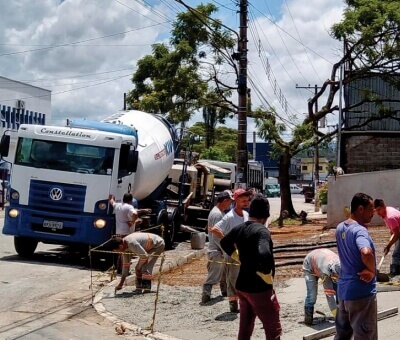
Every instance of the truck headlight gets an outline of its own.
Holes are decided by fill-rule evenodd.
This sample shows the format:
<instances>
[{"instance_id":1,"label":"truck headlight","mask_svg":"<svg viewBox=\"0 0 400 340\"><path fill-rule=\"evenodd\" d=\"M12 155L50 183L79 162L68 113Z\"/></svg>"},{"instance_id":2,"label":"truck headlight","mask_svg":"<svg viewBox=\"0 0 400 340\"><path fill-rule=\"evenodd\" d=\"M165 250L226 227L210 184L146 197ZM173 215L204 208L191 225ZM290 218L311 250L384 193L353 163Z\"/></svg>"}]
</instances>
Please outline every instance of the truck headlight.
<instances>
[{"instance_id":1,"label":"truck headlight","mask_svg":"<svg viewBox=\"0 0 400 340\"><path fill-rule=\"evenodd\" d=\"M103 202L101 204L100 202L98 206L100 210L105 210L107 208L107 204Z\"/></svg>"},{"instance_id":2,"label":"truck headlight","mask_svg":"<svg viewBox=\"0 0 400 340\"><path fill-rule=\"evenodd\" d=\"M106 225L106 221L103 219L98 219L94 221L94 226L97 228L101 229L105 227Z\"/></svg>"},{"instance_id":3,"label":"truck headlight","mask_svg":"<svg viewBox=\"0 0 400 340\"><path fill-rule=\"evenodd\" d=\"M9 217L14 218L16 218L19 214L19 210L15 209L10 209L8 213Z\"/></svg>"}]
</instances>

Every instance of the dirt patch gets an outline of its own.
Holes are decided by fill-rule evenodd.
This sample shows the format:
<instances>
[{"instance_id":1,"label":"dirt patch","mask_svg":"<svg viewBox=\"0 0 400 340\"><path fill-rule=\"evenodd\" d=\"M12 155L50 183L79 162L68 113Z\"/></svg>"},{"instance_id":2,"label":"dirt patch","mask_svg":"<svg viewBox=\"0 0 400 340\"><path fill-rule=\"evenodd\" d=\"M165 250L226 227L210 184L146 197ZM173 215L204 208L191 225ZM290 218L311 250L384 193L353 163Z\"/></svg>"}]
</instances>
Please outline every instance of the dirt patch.
<instances>
[{"instance_id":1,"label":"dirt patch","mask_svg":"<svg viewBox=\"0 0 400 340\"><path fill-rule=\"evenodd\" d=\"M318 244L330 242L335 242L335 229L326 230L326 224L320 223L320 221L313 221L313 224L284 226L280 228L276 227L270 228L272 237L274 243L274 247L293 244L304 245L312 243ZM174 286L202 286L207 273L206 267L208 259L204 256L162 275L162 283ZM303 250L300 246L298 252L283 252L275 253L276 263L278 264L285 260L284 256L292 256L290 261L296 262L296 258L298 263L280 266L276 270L275 285L285 285L284 281L290 278L298 277L302 277L302 258L311 250ZM382 254L384 246L387 244L390 236L389 230L384 226L375 226L369 228L369 232L374 241L378 262ZM381 273L388 273L390 264L390 254L388 255L381 268ZM329 247L332 251L337 252L336 247Z\"/></svg>"}]
</instances>

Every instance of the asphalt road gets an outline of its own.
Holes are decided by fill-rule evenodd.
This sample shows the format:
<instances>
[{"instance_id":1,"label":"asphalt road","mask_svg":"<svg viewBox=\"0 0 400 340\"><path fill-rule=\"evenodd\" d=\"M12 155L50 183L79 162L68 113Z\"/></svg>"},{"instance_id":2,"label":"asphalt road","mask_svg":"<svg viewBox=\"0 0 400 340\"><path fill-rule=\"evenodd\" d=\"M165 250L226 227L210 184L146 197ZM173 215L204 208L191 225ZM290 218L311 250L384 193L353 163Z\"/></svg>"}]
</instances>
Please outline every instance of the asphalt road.
<instances>
[{"instance_id":1,"label":"asphalt road","mask_svg":"<svg viewBox=\"0 0 400 340\"><path fill-rule=\"evenodd\" d=\"M87 267L87 261L80 255L68 253L65 247L40 244L32 259L25 260L16 255L13 244L13 237L0 234L0 334L0 339L42 339L49 340L94 339L98 340L115 339L122 339L115 331L115 325L98 314L92 307L92 295L103 284L109 282L109 276L98 271L91 272ZM137 337L128 333L129 339L143 339L143 337ZM4 220L0 218L0 233L2 229ZM90 286L93 281L93 292Z\"/></svg>"},{"instance_id":2,"label":"asphalt road","mask_svg":"<svg viewBox=\"0 0 400 340\"><path fill-rule=\"evenodd\" d=\"M292 202L295 209L298 213L303 210L307 212L307 213L314 212L315 208L314 203L305 203L304 199L304 195L300 194L292 194ZM275 197L273 198L268 198L268 199L270 203L270 221L278 218L280 214L281 200L280 198Z\"/></svg>"},{"instance_id":3,"label":"asphalt road","mask_svg":"<svg viewBox=\"0 0 400 340\"><path fill-rule=\"evenodd\" d=\"M92 307L92 295L103 285L108 283L110 279L109 275L98 270L91 272L88 268L88 262L82 254L68 252L66 247L40 244L32 258L28 259L22 259L14 252L13 237L2 235L2 230L4 219L0 218L0 339L6 339L105 339L120 339L122 335L117 335L114 324L98 315ZM314 205L305 203L302 195L293 195L293 202L296 210L314 211ZM270 198L271 212L271 219L279 217L280 205L280 198ZM126 336L130 339L144 339L128 332L122 336Z\"/></svg>"}]
</instances>

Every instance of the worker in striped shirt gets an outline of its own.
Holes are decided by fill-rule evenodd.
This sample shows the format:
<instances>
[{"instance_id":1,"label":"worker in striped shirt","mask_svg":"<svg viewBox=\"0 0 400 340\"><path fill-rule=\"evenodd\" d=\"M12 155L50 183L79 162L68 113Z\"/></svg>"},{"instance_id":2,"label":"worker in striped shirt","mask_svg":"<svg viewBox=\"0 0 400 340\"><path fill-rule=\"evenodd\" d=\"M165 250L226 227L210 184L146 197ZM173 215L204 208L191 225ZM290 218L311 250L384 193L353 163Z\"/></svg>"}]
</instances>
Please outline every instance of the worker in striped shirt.
<instances>
[{"instance_id":1,"label":"worker in striped shirt","mask_svg":"<svg viewBox=\"0 0 400 340\"><path fill-rule=\"evenodd\" d=\"M336 316L337 302L337 283L340 271L340 263L338 255L329 249L322 248L320 249L316 249L310 252L305 258L303 262L303 269L304 277L306 282L307 294L305 301L305 316L304 321L306 325L311 325L313 321L314 306L317 300L318 286L318 280L321 279L329 307L334 317Z\"/></svg>"}]
</instances>

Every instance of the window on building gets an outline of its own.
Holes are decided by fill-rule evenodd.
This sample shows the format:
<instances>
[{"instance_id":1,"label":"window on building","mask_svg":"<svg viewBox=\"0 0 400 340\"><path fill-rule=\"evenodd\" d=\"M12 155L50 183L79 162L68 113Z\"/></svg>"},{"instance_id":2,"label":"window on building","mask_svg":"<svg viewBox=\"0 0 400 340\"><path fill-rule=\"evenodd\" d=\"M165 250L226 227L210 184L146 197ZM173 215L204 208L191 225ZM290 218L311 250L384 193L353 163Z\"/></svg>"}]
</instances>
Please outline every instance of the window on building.
<instances>
[{"instance_id":1,"label":"window on building","mask_svg":"<svg viewBox=\"0 0 400 340\"><path fill-rule=\"evenodd\" d=\"M318 168L321 172L323 169L323 167L322 166L318 166Z\"/></svg>"},{"instance_id":2,"label":"window on building","mask_svg":"<svg viewBox=\"0 0 400 340\"><path fill-rule=\"evenodd\" d=\"M307 171L308 169L307 165L303 165L302 167L302 171L303 170Z\"/></svg>"}]
</instances>

